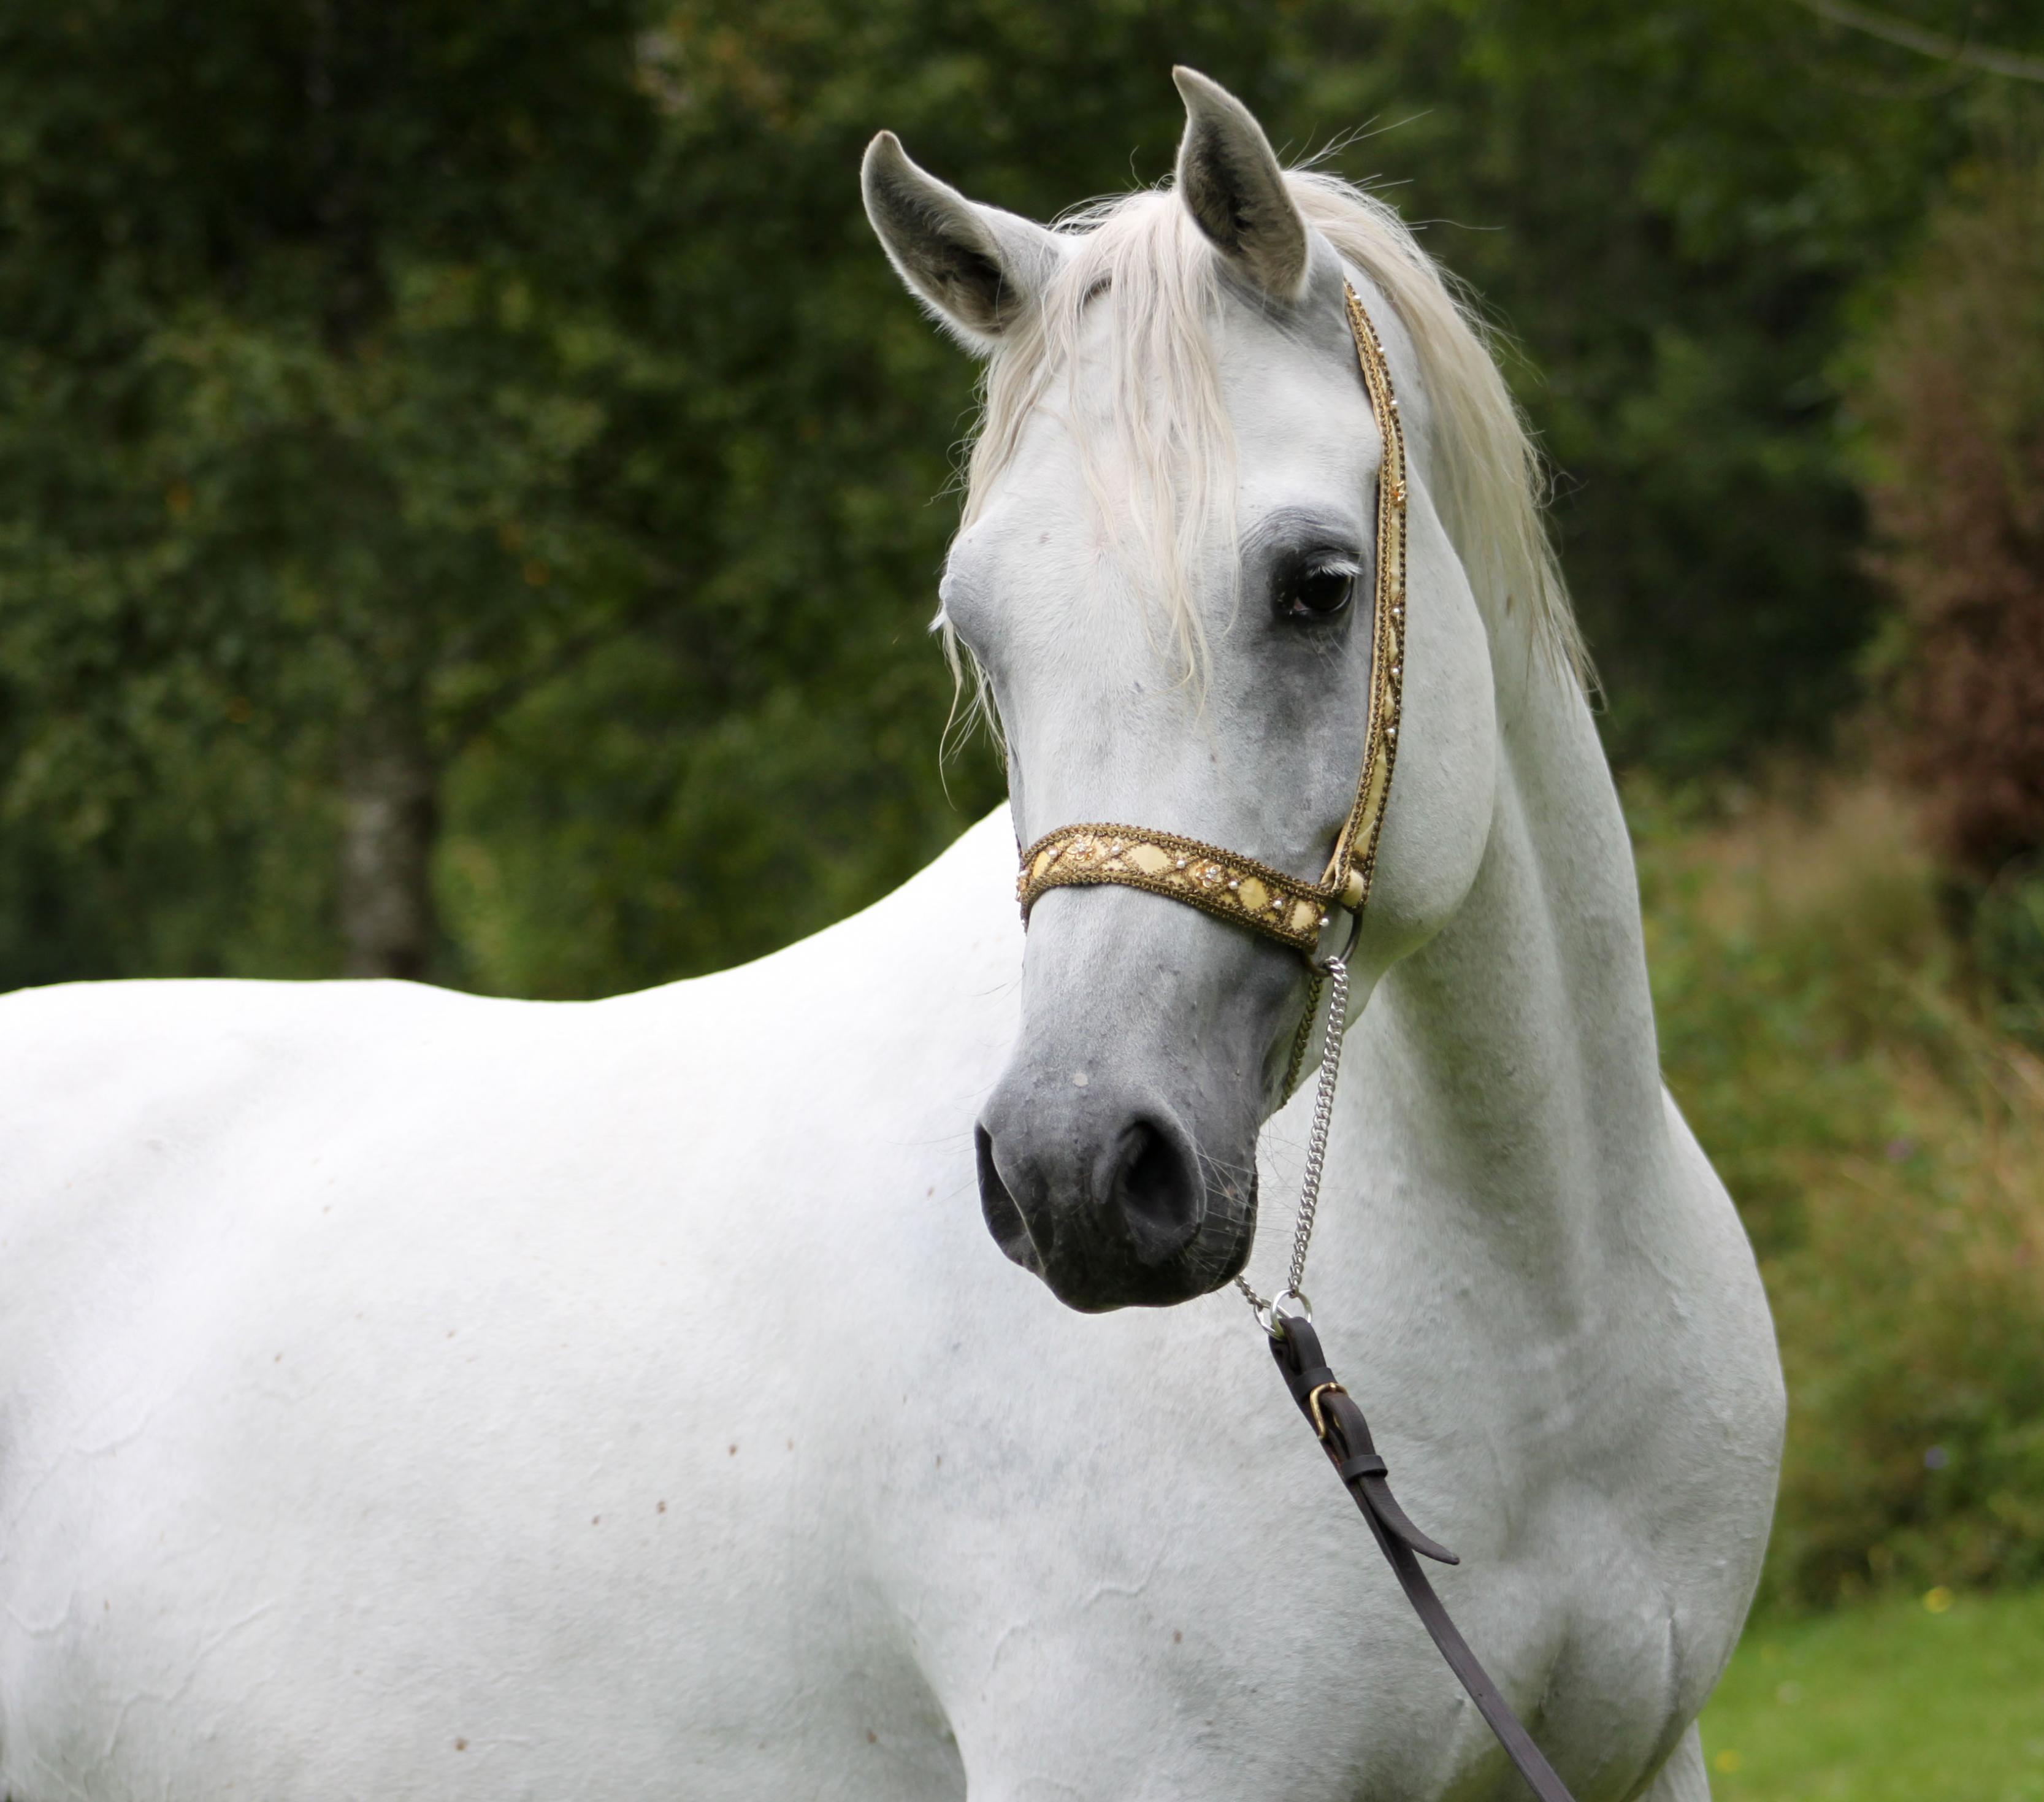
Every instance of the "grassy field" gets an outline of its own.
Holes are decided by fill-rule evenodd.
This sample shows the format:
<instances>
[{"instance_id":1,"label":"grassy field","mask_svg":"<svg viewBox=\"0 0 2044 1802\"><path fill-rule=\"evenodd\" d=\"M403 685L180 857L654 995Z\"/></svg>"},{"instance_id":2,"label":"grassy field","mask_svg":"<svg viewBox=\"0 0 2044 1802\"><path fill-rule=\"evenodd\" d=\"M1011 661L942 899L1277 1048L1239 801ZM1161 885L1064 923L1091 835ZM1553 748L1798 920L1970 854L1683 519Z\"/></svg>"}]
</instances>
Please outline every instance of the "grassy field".
<instances>
[{"instance_id":1,"label":"grassy field","mask_svg":"<svg viewBox=\"0 0 2044 1802\"><path fill-rule=\"evenodd\" d=\"M1717 1802L2044 1802L2044 1589L1974 1598L1934 1589L1921 1597L1899 1597L1804 1619L1761 1621L1750 1630L1703 1721L1704 1741Z\"/></svg>"}]
</instances>

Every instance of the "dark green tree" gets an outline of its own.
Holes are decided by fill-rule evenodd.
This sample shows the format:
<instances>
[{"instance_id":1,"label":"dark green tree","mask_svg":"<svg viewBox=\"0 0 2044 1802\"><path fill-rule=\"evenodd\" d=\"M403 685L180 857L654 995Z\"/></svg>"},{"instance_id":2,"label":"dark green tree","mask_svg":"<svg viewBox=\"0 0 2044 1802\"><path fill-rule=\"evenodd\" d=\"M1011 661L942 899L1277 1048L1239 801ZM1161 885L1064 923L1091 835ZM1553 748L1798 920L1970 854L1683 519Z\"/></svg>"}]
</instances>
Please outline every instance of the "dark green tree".
<instances>
[{"instance_id":1,"label":"dark green tree","mask_svg":"<svg viewBox=\"0 0 2044 1802\"><path fill-rule=\"evenodd\" d=\"M1823 732L1846 705L1877 607L1827 371L1854 304L1910 243L1997 76L1769 0L1399 0L1049 4L598 0L568 9L348 0L178 10L160 0L0 1L0 979L155 971L381 970L537 993L587 993L702 969L779 944L883 892L999 795L1000 770L981 750L938 767L950 681L923 634L954 509L944 494L975 374L900 294L859 212L857 156L881 125L969 192L1035 216L1168 171L1181 121L1169 64L1201 65L1244 94L1296 153L1326 147L1348 174L1377 176L1523 347L1514 375L1561 475L1555 520L1609 695L1607 734L1620 758L1689 772ZM1913 29L2034 51L2039 29L2014 1L1905 0Z\"/></svg>"},{"instance_id":2,"label":"dark green tree","mask_svg":"<svg viewBox=\"0 0 2044 1802\"><path fill-rule=\"evenodd\" d=\"M1312 131L1368 120L1381 129L1342 155L1355 172L1379 174L1439 256L1471 281L1523 353L1514 376L1558 475L1554 518L1577 605L1606 682L1606 738L1619 759L1693 774L1790 743L1816 743L1858 693L1855 666L1881 605L1862 564L1865 522L1838 431L1838 397L1828 375L1860 293L1904 252L2000 79L1969 66L1950 67L1775 0L1383 0L1326 14L1327 54L1308 96ZM2044 44L2035 10L2010 2L1965 7L1929 0L1913 12L1977 41Z\"/></svg>"},{"instance_id":3,"label":"dark green tree","mask_svg":"<svg viewBox=\"0 0 2044 1802\"><path fill-rule=\"evenodd\" d=\"M999 799L1002 772L982 744L939 767L951 681L925 632L956 507L949 496L952 452L972 416L976 369L905 297L870 235L858 199L858 159L878 128L893 128L928 165L980 198L1046 218L1085 197L1169 172L1184 118L1168 70L1178 60L1225 71L1254 103L1281 112L1304 79L1293 23L1278 10L1234 5L1190 9L1128 0L1088 7L954 6L897 0L850 10L813 0L699 1L665 7L640 52L663 114L674 201L690 248L662 269L659 305L694 384L682 402L697 508L688 531L702 577L689 605L535 699L469 763L459 784L457 905L486 950L483 980L518 992L576 993L708 967L770 949L883 893Z\"/></svg>"},{"instance_id":4,"label":"dark green tree","mask_svg":"<svg viewBox=\"0 0 2044 1802\"><path fill-rule=\"evenodd\" d=\"M441 961L431 873L446 770L467 743L535 684L685 587L658 486L636 455L677 377L643 326L646 246L674 221L652 202L657 117L640 79L632 7L607 0L567 9L324 0L294 9L109 0L60 10L13 6L0 16L0 665L10 685L13 812L69 820L76 837L113 831L109 797L177 816L202 797L196 775L227 729L336 798L339 924L350 970L422 975Z\"/></svg>"}]
</instances>

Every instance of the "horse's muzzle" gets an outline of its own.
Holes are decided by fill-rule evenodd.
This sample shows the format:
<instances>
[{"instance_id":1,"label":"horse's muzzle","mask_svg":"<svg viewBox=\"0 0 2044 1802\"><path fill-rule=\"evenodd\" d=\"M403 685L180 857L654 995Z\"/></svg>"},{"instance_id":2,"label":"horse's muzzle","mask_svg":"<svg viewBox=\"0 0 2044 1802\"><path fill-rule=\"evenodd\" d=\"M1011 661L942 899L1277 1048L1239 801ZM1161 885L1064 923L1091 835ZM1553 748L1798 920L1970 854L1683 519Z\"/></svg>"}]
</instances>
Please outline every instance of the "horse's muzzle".
<instances>
[{"instance_id":1,"label":"horse's muzzle","mask_svg":"<svg viewBox=\"0 0 2044 1802\"><path fill-rule=\"evenodd\" d=\"M1231 1278L1247 1258L1255 1217L1254 1137L1217 1155L1201 1146L1174 1111L1151 1097L1117 1097L1104 1085L1077 1088L1026 1063L1010 1070L990 1100L976 1134L983 1216L1005 1254L1039 1276L1067 1305L1090 1312L1129 1305L1170 1305L1206 1293Z\"/></svg>"}]
</instances>

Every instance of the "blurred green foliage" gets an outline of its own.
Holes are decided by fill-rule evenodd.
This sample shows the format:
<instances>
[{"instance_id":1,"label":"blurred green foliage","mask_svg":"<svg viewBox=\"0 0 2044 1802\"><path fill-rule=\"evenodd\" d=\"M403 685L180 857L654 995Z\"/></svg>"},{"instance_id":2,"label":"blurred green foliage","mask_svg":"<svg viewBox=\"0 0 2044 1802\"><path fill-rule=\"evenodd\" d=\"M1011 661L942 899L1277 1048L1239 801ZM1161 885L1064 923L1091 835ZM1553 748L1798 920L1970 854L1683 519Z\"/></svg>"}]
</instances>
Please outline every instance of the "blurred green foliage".
<instances>
[{"instance_id":1,"label":"blurred green foliage","mask_svg":"<svg viewBox=\"0 0 2044 1802\"><path fill-rule=\"evenodd\" d=\"M1782 1604L1822 1604L1893 1585L1969 1585L2044 1580L2044 1362L2035 1352L2044 1304L2044 1066L2033 1046L1999 1030L1992 1002L1942 920L1941 874L1918 840L1910 807L1881 783L1801 775L1749 796L1730 817L1710 818L1658 783L1629 785L1666 1074L1671 1089L1742 1208L1769 1288L1791 1397L1787 1454L1764 1593Z\"/></svg>"},{"instance_id":2,"label":"blurred green foliage","mask_svg":"<svg viewBox=\"0 0 2044 1802\"><path fill-rule=\"evenodd\" d=\"M1315 84L1320 120L1370 117L1394 129L1350 153L1389 180L1435 255L1473 282L1523 351L1516 383L1558 475L1554 517L1581 619L1605 682L1607 743L1619 761L1689 776L1789 740L1818 743L1854 690L1854 658L1871 628L1874 598L1858 563L1862 513L1838 451L1827 370L1855 291L1896 256L1972 129L1973 89L1927 93L1921 69L1777 0L1708 0L1688 4L1412 0L1355 11L1335 67ZM2022 19L2014 6L1971 14L1984 32Z\"/></svg>"},{"instance_id":3,"label":"blurred green foliage","mask_svg":"<svg viewBox=\"0 0 2044 1802\"><path fill-rule=\"evenodd\" d=\"M670 409L677 374L645 325L642 288L659 136L650 108L627 103L633 13L617 3L480 13L459 6L190 8L125 0L117 4L10 8L0 26L7 120L0 141L0 673L5 684L9 851L56 860L40 882L71 894L71 959L99 972L222 968L328 966L326 882L305 878L333 855L310 837L281 866L268 836L394 758L410 762L430 820L435 782L478 732L591 645L686 595L666 473L645 465L646 418ZM112 925L90 951L76 939L96 913ZM216 930L194 936L175 920L211 909Z\"/></svg>"},{"instance_id":4,"label":"blurred green foliage","mask_svg":"<svg viewBox=\"0 0 2044 1802\"><path fill-rule=\"evenodd\" d=\"M98 974L332 972L346 953L492 991L586 995L686 974L766 951L883 892L999 797L1001 773L983 747L939 767L950 678L924 639L974 374L898 291L858 208L857 156L879 125L973 194L1035 216L1168 171L1181 120L1167 67L1190 61L1239 90L1288 148L1379 178L1518 340L1512 373L1561 475L1555 519L1610 700L1605 727L1620 761L1677 778L1828 732L1877 617L1827 378L1854 302L1904 251L2000 87L1763 0L1372 0L1372 4L883 0L851 10L812 0L597 0L571 8L366 0L188 9L158 0L0 1L0 984ZM367 953L340 847L422 908L421 943ZM2014 0L1907 0L1924 21L2023 48L2044 29Z\"/></svg>"},{"instance_id":5,"label":"blurred green foliage","mask_svg":"<svg viewBox=\"0 0 2044 1802\"><path fill-rule=\"evenodd\" d=\"M1972 939L1976 961L1992 989L1996 1018L2004 1032L2044 1051L2044 861L2033 856L2011 862L1983 892L1973 909Z\"/></svg>"}]
</instances>

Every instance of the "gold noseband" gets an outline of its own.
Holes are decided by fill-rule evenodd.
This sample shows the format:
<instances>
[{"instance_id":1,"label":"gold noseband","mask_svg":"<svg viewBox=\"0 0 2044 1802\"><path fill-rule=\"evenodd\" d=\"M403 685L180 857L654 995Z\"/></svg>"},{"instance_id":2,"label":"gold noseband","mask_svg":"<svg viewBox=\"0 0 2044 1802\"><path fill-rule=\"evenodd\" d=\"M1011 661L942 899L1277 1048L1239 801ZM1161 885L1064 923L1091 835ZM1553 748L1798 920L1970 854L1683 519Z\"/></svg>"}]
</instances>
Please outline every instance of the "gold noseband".
<instances>
[{"instance_id":1,"label":"gold noseband","mask_svg":"<svg viewBox=\"0 0 2044 1802\"><path fill-rule=\"evenodd\" d=\"M1372 663L1363 751L1356 795L1320 881L1312 883L1211 843L1172 833L1111 824L1072 824L1047 834L1021 853L1017 889L1024 923L1036 900L1051 888L1116 883L1162 895L1272 936L1312 959L1335 908L1347 909L1358 922L1370 897L1385 807L1396 757L1404 645L1406 459L1398 405L1379 339L1356 293L1344 283L1346 310L1365 387L1385 444L1378 478Z\"/></svg>"}]
</instances>

